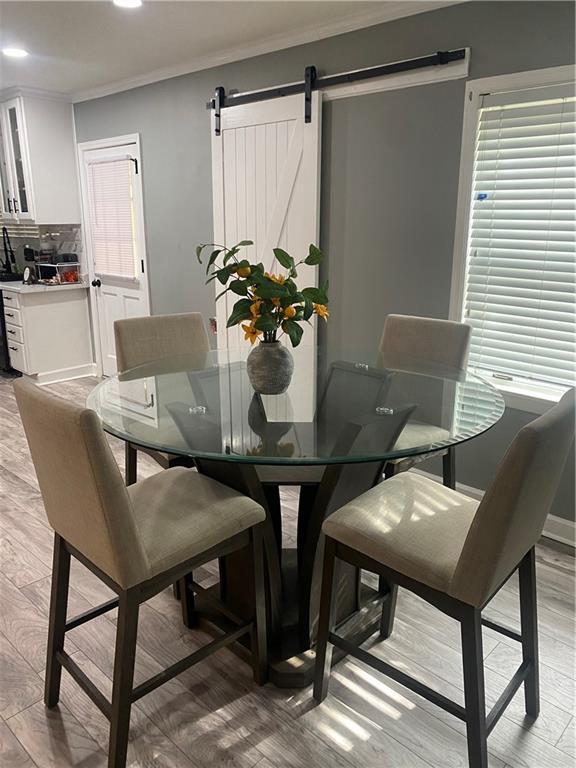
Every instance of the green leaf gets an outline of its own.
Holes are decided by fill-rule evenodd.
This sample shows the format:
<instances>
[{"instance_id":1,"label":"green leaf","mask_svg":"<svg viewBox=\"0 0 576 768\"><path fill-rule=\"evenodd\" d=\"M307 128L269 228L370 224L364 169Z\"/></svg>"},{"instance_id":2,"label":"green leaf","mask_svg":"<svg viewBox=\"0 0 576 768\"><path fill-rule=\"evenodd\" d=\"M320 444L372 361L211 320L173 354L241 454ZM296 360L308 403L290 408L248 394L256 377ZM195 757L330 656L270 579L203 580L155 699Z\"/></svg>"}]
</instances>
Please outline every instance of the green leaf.
<instances>
[{"instance_id":1,"label":"green leaf","mask_svg":"<svg viewBox=\"0 0 576 768\"><path fill-rule=\"evenodd\" d=\"M219 250L214 250L211 254L208 261L206 269L206 274L208 274L209 268L213 265L216 260L218 256L222 251L222 249L217 249Z\"/></svg>"},{"instance_id":2,"label":"green leaf","mask_svg":"<svg viewBox=\"0 0 576 768\"><path fill-rule=\"evenodd\" d=\"M215 275L220 282L224 285L228 280L235 270L235 266L228 266L220 269L215 272Z\"/></svg>"},{"instance_id":3,"label":"green leaf","mask_svg":"<svg viewBox=\"0 0 576 768\"><path fill-rule=\"evenodd\" d=\"M239 299L234 305L227 322L227 327L234 326L243 320L250 319L251 317L250 307L252 302L248 299Z\"/></svg>"},{"instance_id":4,"label":"green leaf","mask_svg":"<svg viewBox=\"0 0 576 768\"><path fill-rule=\"evenodd\" d=\"M255 321L254 325L258 330L265 331L275 331L278 327L276 322L269 316L264 315L260 317Z\"/></svg>"},{"instance_id":5,"label":"green leaf","mask_svg":"<svg viewBox=\"0 0 576 768\"><path fill-rule=\"evenodd\" d=\"M200 244L196 246L196 255L199 262L200 264L201 262L201 255L202 251L205 246L206 245Z\"/></svg>"},{"instance_id":6,"label":"green leaf","mask_svg":"<svg viewBox=\"0 0 576 768\"><path fill-rule=\"evenodd\" d=\"M265 281L254 281L255 286L255 290L259 298L266 299L281 298L287 295L287 290L282 286L267 280Z\"/></svg>"},{"instance_id":7,"label":"green leaf","mask_svg":"<svg viewBox=\"0 0 576 768\"><path fill-rule=\"evenodd\" d=\"M242 240L233 248L237 249L241 247L250 246L254 244L253 241L249 240Z\"/></svg>"},{"instance_id":8,"label":"green leaf","mask_svg":"<svg viewBox=\"0 0 576 768\"><path fill-rule=\"evenodd\" d=\"M309 288L304 288L301 292L306 299L314 303L323 304L327 303L327 297L324 291L320 288L312 287L307 287Z\"/></svg>"},{"instance_id":9,"label":"green leaf","mask_svg":"<svg viewBox=\"0 0 576 768\"><path fill-rule=\"evenodd\" d=\"M313 302L309 299L306 298L305 301L303 315L303 319L305 320L309 320L313 313Z\"/></svg>"},{"instance_id":10,"label":"green leaf","mask_svg":"<svg viewBox=\"0 0 576 768\"><path fill-rule=\"evenodd\" d=\"M320 264L324 257L322 251L314 245L310 243L308 256L305 258L304 263L308 265L315 265Z\"/></svg>"},{"instance_id":11,"label":"green leaf","mask_svg":"<svg viewBox=\"0 0 576 768\"><path fill-rule=\"evenodd\" d=\"M247 295L248 291L248 284L245 280L237 279L232 281L229 285L230 290L238 295L243 295L243 296Z\"/></svg>"},{"instance_id":12,"label":"green leaf","mask_svg":"<svg viewBox=\"0 0 576 768\"><path fill-rule=\"evenodd\" d=\"M292 269L294 266L294 260L287 252L280 248L274 248L273 251L276 258L279 263L286 269Z\"/></svg>"},{"instance_id":13,"label":"green leaf","mask_svg":"<svg viewBox=\"0 0 576 768\"><path fill-rule=\"evenodd\" d=\"M227 252L223 260L223 264L226 265L230 259L234 258L237 252L238 252L238 248L234 247Z\"/></svg>"},{"instance_id":14,"label":"green leaf","mask_svg":"<svg viewBox=\"0 0 576 768\"><path fill-rule=\"evenodd\" d=\"M303 329L299 323L293 320L288 320L283 323L282 327L288 335L291 341L293 347L298 346L301 340L303 333Z\"/></svg>"}]
</instances>

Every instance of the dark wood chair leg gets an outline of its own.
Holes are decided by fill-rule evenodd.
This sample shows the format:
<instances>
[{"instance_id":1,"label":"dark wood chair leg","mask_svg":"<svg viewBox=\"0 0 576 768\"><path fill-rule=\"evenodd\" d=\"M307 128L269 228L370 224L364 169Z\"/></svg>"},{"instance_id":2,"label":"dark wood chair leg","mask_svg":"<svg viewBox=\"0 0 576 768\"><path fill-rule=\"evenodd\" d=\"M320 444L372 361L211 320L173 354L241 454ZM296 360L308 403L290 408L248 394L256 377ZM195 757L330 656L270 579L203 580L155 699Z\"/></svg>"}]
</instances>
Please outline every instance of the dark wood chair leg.
<instances>
[{"instance_id":1,"label":"dark wood chair leg","mask_svg":"<svg viewBox=\"0 0 576 768\"><path fill-rule=\"evenodd\" d=\"M384 480L389 479L395 476L396 472L396 464L389 462L384 465ZM378 585L378 592L382 595L387 595L390 589L390 586L384 577L379 576Z\"/></svg>"},{"instance_id":2,"label":"dark wood chair leg","mask_svg":"<svg viewBox=\"0 0 576 768\"><path fill-rule=\"evenodd\" d=\"M389 462L385 464L384 471L384 479L388 479L392 477L396 474L396 465L393 463Z\"/></svg>"},{"instance_id":3,"label":"dark wood chair leg","mask_svg":"<svg viewBox=\"0 0 576 768\"><path fill-rule=\"evenodd\" d=\"M57 705L59 698L62 666L55 656L64 648L65 631L69 585L70 563L70 556L63 539L55 533L54 541L52 577L47 654L47 661L45 679L45 693L44 698L46 706L51 708Z\"/></svg>"},{"instance_id":4,"label":"dark wood chair leg","mask_svg":"<svg viewBox=\"0 0 576 768\"><path fill-rule=\"evenodd\" d=\"M263 526L259 525L251 529L250 533L252 544L254 571L254 598L255 610L254 627L252 633L252 657L255 682L259 685L266 683L268 676L267 624L267 619L266 600L267 602L264 568L264 545L262 531Z\"/></svg>"},{"instance_id":5,"label":"dark wood chair leg","mask_svg":"<svg viewBox=\"0 0 576 768\"><path fill-rule=\"evenodd\" d=\"M137 480L137 452L133 445L126 441L125 446L125 481L127 486L134 484Z\"/></svg>"},{"instance_id":6,"label":"dark wood chair leg","mask_svg":"<svg viewBox=\"0 0 576 768\"><path fill-rule=\"evenodd\" d=\"M524 684L526 714L534 718L538 716L540 708L539 685L539 664L538 641L537 606L536 578L535 565L535 550L533 547L523 559L519 568L519 588L523 661L528 661L531 665L531 670Z\"/></svg>"},{"instance_id":7,"label":"dark wood chair leg","mask_svg":"<svg viewBox=\"0 0 576 768\"><path fill-rule=\"evenodd\" d=\"M195 597L192 588L193 573L189 573L178 582L179 590L178 588L181 605L183 623L188 628L193 628L197 623L197 618L195 608Z\"/></svg>"},{"instance_id":8,"label":"dark wood chair leg","mask_svg":"<svg viewBox=\"0 0 576 768\"><path fill-rule=\"evenodd\" d=\"M139 606L139 596L133 589L120 593L113 680L108 768L125 768L127 755L136 647Z\"/></svg>"},{"instance_id":9,"label":"dark wood chair leg","mask_svg":"<svg viewBox=\"0 0 576 768\"><path fill-rule=\"evenodd\" d=\"M172 586L173 591L173 595L176 600L180 600L181 593L180 590L180 584L177 580Z\"/></svg>"},{"instance_id":10,"label":"dark wood chair leg","mask_svg":"<svg viewBox=\"0 0 576 768\"><path fill-rule=\"evenodd\" d=\"M388 638L392 634L397 600L398 589L397 585L386 582L387 586L386 596L384 601L380 624L380 638L384 640Z\"/></svg>"},{"instance_id":11,"label":"dark wood chair leg","mask_svg":"<svg viewBox=\"0 0 576 768\"><path fill-rule=\"evenodd\" d=\"M322 702L327 696L332 658L332 645L328 643L329 634L332 630L334 625L335 604L336 602L333 587L336 556L336 543L328 537L325 543L319 617L316 651L315 673L313 695L317 702Z\"/></svg>"},{"instance_id":12,"label":"dark wood chair leg","mask_svg":"<svg viewBox=\"0 0 576 768\"><path fill-rule=\"evenodd\" d=\"M454 446L449 446L446 453L442 458L443 466L443 485L454 490L455 490L456 486L455 452Z\"/></svg>"},{"instance_id":13,"label":"dark wood chair leg","mask_svg":"<svg viewBox=\"0 0 576 768\"><path fill-rule=\"evenodd\" d=\"M469 768L487 768L488 762L484 675L483 661L481 612L477 609L466 606L461 620L461 630L464 682Z\"/></svg>"}]
</instances>

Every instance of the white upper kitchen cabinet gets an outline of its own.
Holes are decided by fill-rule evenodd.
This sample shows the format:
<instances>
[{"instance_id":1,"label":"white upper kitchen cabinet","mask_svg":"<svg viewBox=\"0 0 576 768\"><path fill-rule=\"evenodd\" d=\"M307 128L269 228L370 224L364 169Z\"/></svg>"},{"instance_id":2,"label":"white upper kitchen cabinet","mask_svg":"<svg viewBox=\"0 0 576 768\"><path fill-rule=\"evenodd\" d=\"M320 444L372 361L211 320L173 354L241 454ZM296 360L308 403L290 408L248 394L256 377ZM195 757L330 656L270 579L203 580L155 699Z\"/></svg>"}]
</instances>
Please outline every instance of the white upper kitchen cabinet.
<instances>
[{"instance_id":1,"label":"white upper kitchen cabinet","mask_svg":"<svg viewBox=\"0 0 576 768\"><path fill-rule=\"evenodd\" d=\"M75 152L75 145L72 104L52 96L23 94L3 100L0 106L0 181L2 196L2 214L7 220L27 222L32 221L38 224L80 224L80 207Z\"/></svg>"}]
</instances>

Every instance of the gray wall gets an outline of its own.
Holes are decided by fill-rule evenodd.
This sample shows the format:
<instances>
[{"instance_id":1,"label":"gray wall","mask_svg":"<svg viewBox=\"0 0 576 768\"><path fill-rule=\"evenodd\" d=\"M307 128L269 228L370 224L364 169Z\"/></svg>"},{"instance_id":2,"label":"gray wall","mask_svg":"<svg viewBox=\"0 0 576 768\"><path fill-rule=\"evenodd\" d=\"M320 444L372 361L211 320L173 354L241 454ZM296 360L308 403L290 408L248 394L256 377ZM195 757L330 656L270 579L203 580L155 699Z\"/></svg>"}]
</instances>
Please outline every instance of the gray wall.
<instances>
[{"instance_id":1,"label":"gray wall","mask_svg":"<svg viewBox=\"0 0 576 768\"><path fill-rule=\"evenodd\" d=\"M470 78L569 64L574 61L574 5L569 2L473 2L403 19L299 47L176 78L74 106L79 142L133 132L141 134L146 227L154 313L198 309L207 317L214 313L213 292L205 287L193 257L193 246L212 237L210 131L205 104L218 84L230 89L248 90L300 79L305 66L312 63L327 74L415 56L437 50L467 46L471 48ZM352 353L360 338L376 344L386 313L399 312L445 317L448 313L464 92L463 80L337 101L324 105L321 245L328 255L325 273L329 279L332 315L323 339L333 356ZM490 480L496 464L518 428L532 415L509 409L503 419L491 432L458 450L458 476L461 482L483 489ZM574 518L572 456L552 513L563 517Z\"/></svg>"}]
</instances>

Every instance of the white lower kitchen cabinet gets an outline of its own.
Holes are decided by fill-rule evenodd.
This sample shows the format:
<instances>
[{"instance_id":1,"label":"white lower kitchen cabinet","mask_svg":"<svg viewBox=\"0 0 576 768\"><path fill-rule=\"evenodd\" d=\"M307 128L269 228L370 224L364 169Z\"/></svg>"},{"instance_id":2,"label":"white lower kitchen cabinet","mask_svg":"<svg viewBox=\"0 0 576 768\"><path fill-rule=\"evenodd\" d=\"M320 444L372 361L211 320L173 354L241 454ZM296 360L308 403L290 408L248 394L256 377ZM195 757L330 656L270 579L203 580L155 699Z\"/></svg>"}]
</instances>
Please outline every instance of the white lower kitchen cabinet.
<instances>
[{"instance_id":1,"label":"white lower kitchen cabinet","mask_svg":"<svg viewBox=\"0 0 576 768\"><path fill-rule=\"evenodd\" d=\"M87 289L82 285L39 286L11 285L2 287L7 344L12 367L35 380L40 385L94 374L95 369L93 359Z\"/></svg>"}]
</instances>

